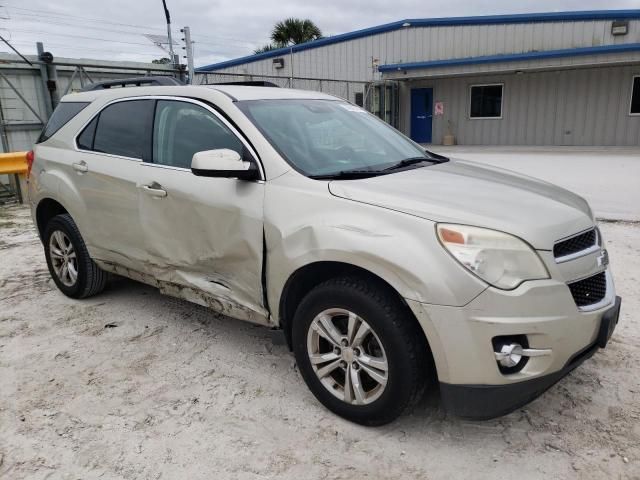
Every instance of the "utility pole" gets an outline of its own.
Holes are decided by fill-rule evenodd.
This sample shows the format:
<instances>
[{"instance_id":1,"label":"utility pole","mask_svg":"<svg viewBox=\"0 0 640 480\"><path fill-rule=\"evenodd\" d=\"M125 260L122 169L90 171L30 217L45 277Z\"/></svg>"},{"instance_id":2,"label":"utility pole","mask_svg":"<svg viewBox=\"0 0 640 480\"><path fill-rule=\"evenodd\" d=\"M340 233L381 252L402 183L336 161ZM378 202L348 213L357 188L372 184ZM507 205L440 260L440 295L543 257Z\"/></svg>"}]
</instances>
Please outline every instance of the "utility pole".
<instances>
[{"instance_id":1,"label":"utility pole","mask_svg":"<svg viewBox=\"0 0 640 480\"><path fill-rule=\"evenodd\" d=\"M293 81L294 74L293 65L293 45L290 45L290 50L289 54L290 60L290 75L289 88L294 88Z\"/></svg>"},{"instance_id":2,"label":"utility pole","mask_svg":"<svg viewBox=\"0 0 640 480\"><path fill-rule=\"evenodd\" d=\"M181 31L184 35L183 41L185 42L185 47L184 47L186 55L188 71L188 83L193 85L194 72L193 46L190 35L190 27L185 26Z\"/></svg>"},{"instance_id":3,"label":"utility pole","mask_svg":"<svg viewBox=\"0 0 640 480\"><path fill-rule=\"evenodd\" d=\"M46 115L47 120L51 115L54 107L52 99L49 88L49 77L46 63L41 61L44 57L44 48L42 42L37 42L36 45L37 50L38 58L41 62L40 65L40 75L42 83L42 90L44 98L45 107Z\"/></svg>"},{"instance_id":4,"label":"utility pole","mask_svg":"<svg viewBox=\"0 0 640 480\"><path fill-rule=\"evenodd\" d=\"M178 62L175 54L173 48L170 14L166 4L166 0L162 0L164 9L167 26L167 35L169 46L169 51L171 59L171 63L174 69L178 68Z\"/></svg>"}]
</instances>

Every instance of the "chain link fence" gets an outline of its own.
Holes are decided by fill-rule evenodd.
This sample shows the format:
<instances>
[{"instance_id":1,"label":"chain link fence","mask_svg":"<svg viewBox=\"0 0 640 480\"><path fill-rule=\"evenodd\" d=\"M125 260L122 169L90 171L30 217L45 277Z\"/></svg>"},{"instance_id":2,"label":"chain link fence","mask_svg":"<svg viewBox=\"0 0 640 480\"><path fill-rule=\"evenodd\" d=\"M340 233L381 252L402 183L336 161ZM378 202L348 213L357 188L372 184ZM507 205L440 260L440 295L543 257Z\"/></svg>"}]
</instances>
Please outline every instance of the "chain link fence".
<instances>
[{"instance_id":1,"label":"chain link fence","mask_svg":"<svg viewBox=\"0 0 640 480\"><path fill-rule=\"evenodd\" d=\"M262 83L267 84L272 84L282 88L292 88L306 90L316 91L336 96L361 106L366 106L366 100L368 91L371 85L371 82L340 80L325 78L291 77L267 75L240 74L220 72L211 72L209 73L196 73L193 83L197 85L212 84L220 84L242 82L255 82L257 86Z\"/></svg>"}]
</instances>

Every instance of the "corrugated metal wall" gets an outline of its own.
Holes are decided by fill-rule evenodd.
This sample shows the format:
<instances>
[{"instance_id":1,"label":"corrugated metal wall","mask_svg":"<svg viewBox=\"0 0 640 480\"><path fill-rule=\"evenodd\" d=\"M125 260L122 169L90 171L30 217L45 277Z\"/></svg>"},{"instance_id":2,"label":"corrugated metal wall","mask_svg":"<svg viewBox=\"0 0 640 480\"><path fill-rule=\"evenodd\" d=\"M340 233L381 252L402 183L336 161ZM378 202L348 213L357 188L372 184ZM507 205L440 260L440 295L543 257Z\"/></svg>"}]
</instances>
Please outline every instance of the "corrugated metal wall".
<instances>
[{"instance_id":1,"label":"corrugated metal wall","mask_svg":"<svg viewBox=\"0 0 640 480\"><path fill-rule=\"evenodd\" d=\"M629 109L633 75L640 75L640 66L607 67L505 75L490 75L401 82L400 93L401 110L400 129L409 132L410 112L410 89L421 87L434 87L434 102L444 102L444 116L433 116L433 143L440 144L447 129L447 122L452 121L452 131L460 145L529 145L640 146L640 116L629 116ZM469 119L470 85L479 83L504 83L502 119Z\"/></svg>"},{"instance_id":2,"label":"corrugated metal wall","mask_svg":"<svg viewBox=\"0 0 640 480\"><path fill-rule=\"evenodd\" d=\"M346 80L373 81L379 78L372 65L372 59L377 59L380 65L389 64L514 53L598 46L640 42L640 20L629 20L629 32L623 36L612 36L611 31L611 20L592 21L547 22L512 24L447 26L429 27L411 27L293 53L293 75L301 77L319 77ZM284 54L285 67L281 69L274 68L272 58L216 70L221 72L262 75L273 75L288 77L291 73L290 65L291 55Z\"/></svg>"}]
</instances>

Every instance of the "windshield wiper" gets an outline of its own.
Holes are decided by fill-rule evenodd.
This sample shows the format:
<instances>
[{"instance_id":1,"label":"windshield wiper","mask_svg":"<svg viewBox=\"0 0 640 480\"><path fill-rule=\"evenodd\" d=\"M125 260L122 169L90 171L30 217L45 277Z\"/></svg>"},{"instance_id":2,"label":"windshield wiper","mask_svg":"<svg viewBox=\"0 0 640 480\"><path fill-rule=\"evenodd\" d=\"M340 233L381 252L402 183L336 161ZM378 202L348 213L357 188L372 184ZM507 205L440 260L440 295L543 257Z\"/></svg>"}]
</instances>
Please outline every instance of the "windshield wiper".
<instances>
[{"instance_id":1,"label":"windshield wiper","mask_svg":"<svg viewBox=\"0 0 640 480\"><path fill-rule=\"evenodd\" d=\"M321 180L334 179L346 180L351 179L357 179L368 178L376 176L383 175L390 173L384 170L359 170L355 169L353 170L346 170L325 174L314 175L310 175L309 178Z\"/></svg>"},{"instance_id":2,"label":"windshield wiper","mask_svg":"<svg viewBox=\"0 0 640 480\"><path fill-rule=\"evenodd\" d=\"M434 160L426 157L412 157L404 159L389 167L385 168L385 170L394 170L405 167L421 163L426 162L434 163Z\"/></svg>"}]
</instances>

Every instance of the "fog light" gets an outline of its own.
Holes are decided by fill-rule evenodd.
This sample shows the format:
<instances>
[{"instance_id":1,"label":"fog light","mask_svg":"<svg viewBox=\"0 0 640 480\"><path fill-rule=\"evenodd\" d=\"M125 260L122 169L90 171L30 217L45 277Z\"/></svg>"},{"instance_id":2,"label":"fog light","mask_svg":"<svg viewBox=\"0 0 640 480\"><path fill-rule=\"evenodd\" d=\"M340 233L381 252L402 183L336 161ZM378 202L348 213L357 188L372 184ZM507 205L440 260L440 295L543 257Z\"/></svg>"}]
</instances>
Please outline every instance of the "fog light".
<instances>
[{"instance_id":1,"label":"fog light","mask_svg":"<svg viewBox=\"0 0 640 480\"><path fill-rule=\"evenodd\" d=\"M506 374L517 373L523 369L531 357L535 357L548 356L552 353L551 349L530 348L528 342L526 335L514 335L508 336L496 337L492 340L495 358L501 373Z\"/></svg>"},{"instance_id":2,"label":"fog light","mask_svg":"<svg viewBox=\"0 0 640 480\"><path fill-rule=\"evenodd\" d=\"M496 359L501 366L509 368L514 367L522 360L522 352L523 348L519 343L504 344L499 352L495 352Z\"/></svg>"}]
</instances>

